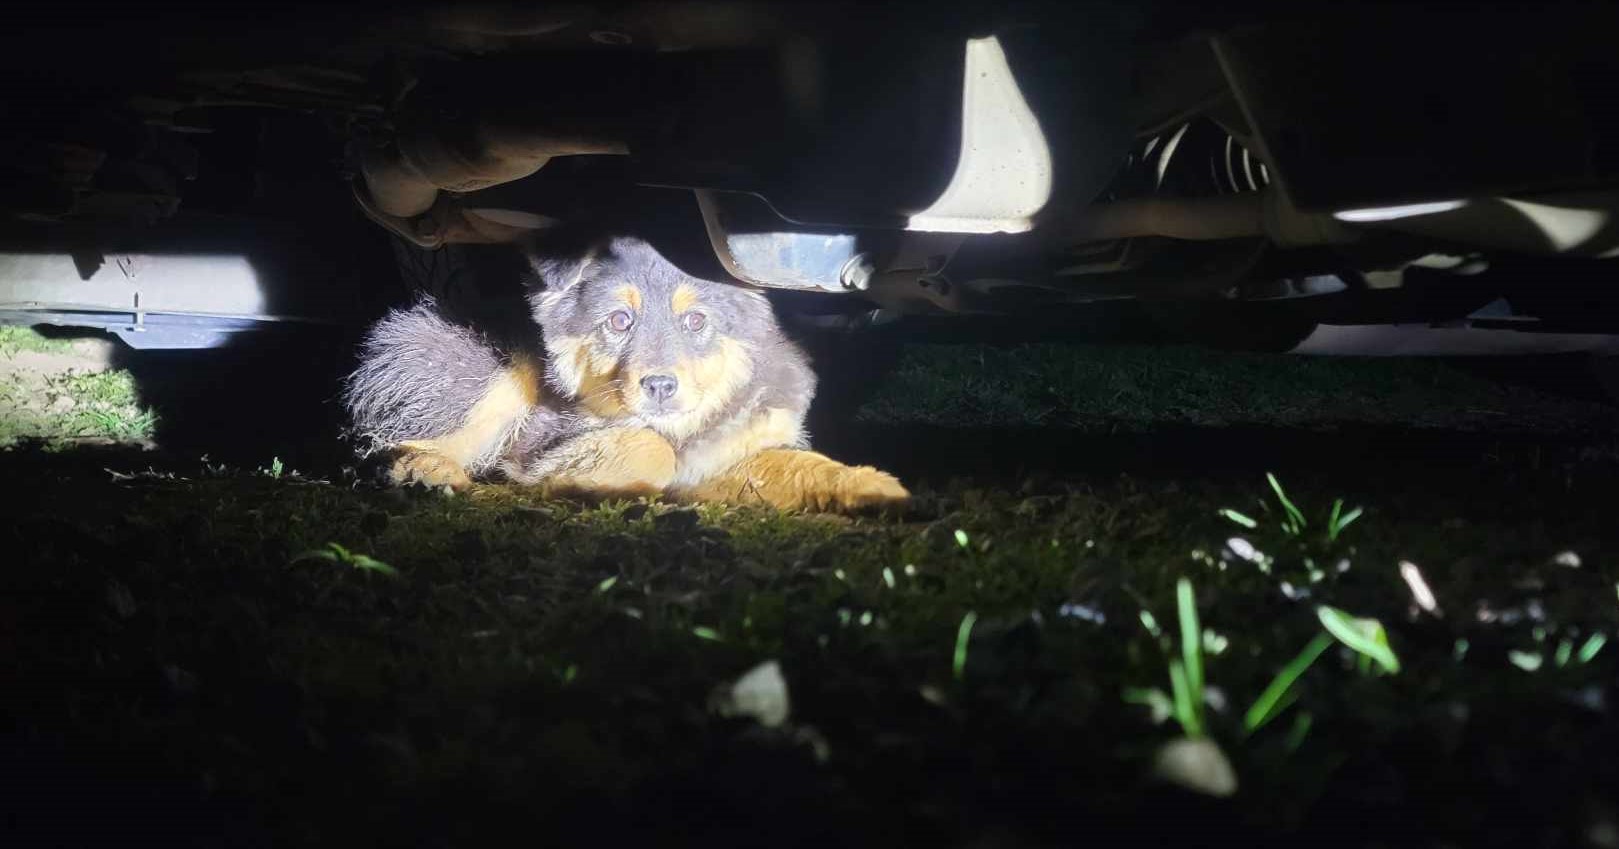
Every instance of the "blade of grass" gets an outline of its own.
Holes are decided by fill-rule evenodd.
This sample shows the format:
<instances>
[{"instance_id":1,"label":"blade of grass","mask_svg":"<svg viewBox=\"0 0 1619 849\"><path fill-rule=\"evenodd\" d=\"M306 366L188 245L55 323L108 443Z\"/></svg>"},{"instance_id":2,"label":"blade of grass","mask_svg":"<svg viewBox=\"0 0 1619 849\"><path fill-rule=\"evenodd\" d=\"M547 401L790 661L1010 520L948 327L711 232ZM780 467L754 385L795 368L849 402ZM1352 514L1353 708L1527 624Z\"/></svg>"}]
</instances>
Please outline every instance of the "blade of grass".
<instances>
[{"instance_id":1,"label":"blade of grass","mask_svg":"<svg viewBox=\"0 0 1619 849\"><path fill-rule=\"evenodd\" d=\"M965 670L971 633L977 618L976 612L969 611L960 622L955 644L952 669L955 680L960 681L964 679Z\"/></svg>"},{"instance_id":2,"label":"blade of grass","mask_svg":"<svg viewBox=\"0 0 1619 849\"><path fill-rule=\"evenodd\" d=\"M1607 639L1602 633L1593 633L1585 642L1578 651L1578 658L1581 663L1587 663L1591 661L1606 643Z\"/></svg>"},{"instance_id":3,"label":"blade of grass","mask_svg":"<svg viewBox=\"0 0 1619 849\"><path fill-rule=\"evenodd\" d=\"M1145 706L1149 708L1153 722L1159 723L1175 715L1176 711L1175 705L1172 699L1162 691L1156 688L1127 688L1122 695L1127 703Z\"/></svg>"},{"instance_id":4,"label":"blade of grass","mask_svg":"<svg viewBox=\"0 0 1619 849\"><path fill-rule=\"evenodd\" d=\"M1197 705L1192 696L1185 669L1179 660L1171 660L1169 667L1175 716L1187 737L1195 738L1201 737L1203 733Z\"/></svg>"},{"instance_id":5,"label":"blade of grass","mask_svg":"<svg viewBox=\"0 0 1619 849\"><path fill-rule=\"evenodd\" d=\"M1289 752L1295 752L1302 744L1313 724L1313 715L1308 712L1302 712L1296 718L1288 733L1286 740L1286 747Z\"/></svg>"},{"instance_id":6,"label":"blade of grass","mask_svg":"<svg viewBox=\"0 0 1619 849\"><path fill-rule=\"evenodd\" d=\"M1197 705L1201 705L1204 689L1204 680L1202 658L1202 631L1198 616L1192 584L1187 578L1180 578L1177 583L1177 601L1182 647L1182 661L1186 671L1189 690Z\"/></svg>"},{"instance_id":7,"label":"blade of grass","mask_svg":"<svg viewBox=\"0 0 1619 849\"><path fill-rule=\"evenodd\" d=\"M1266 477L1288 517L1288 523L1284 523L1284 529L1295 535L1303 530L1306 526L1306 522L1302 513L1289 499L1274 474L1267 472Z\"/></svg>"},{"instance_id":8,"label":"blade of grass","mask_svg":"<svg viewBox=\"0 0 1619 849\"><path fill-rule=\"evenodd\" d=\"M1291 694L1293 685L1315 661L1334 641L1330 634L1322 633L1313 638L1301 652L1278 673L1245 714L1244 720L1245 728L1250 732L1257 731L1286 708L1284 697Z\"/></svg>"},{"instance_id":9,"label":"blade of grass","mask_svg":"<svg viewBox=\"0 0 1619 849\"><path fill-rule=\"evenodd\" d=\"M356 568L380 573L392 577L399 577L399 572L395 568L388 564L364 554L358 554L351 557L350 564Z\"/></svg>"},{"instance_id":10,"label":"blade of grass","mask_svg":"<svg viewBox=\"0 0 1619 849\"><path fill-rule=\"evenodd\" d=\"M1247 529L1255 529L1258 525L1257 521L1250 517L1235 510L1227 508L1223 508L1218 511L1219 515Z\"/></svg>"},{"instance_id":11,"label":"blade of grass","mask_svg":"<svg viewBox=\"0 0 1619 849\"><path fill-rule=\"evenodd\" d=\"M1318 617L1325 629L1340 641L1391 673L1398 673L1400 669L1399 661L1389 645L1386 632L1380 622L1374 619L1357 618L1339 609L1324 605L1317 607Z\"/></svg>"},{"instance_id":12,"label":"blade of grass","mask_svg":"<svg viewBox=\"0 0 1619 849\"><path fill-rule=\"evenodd\" d=\"M1335 503L1333 514L1328 531L1329 542L1335 542L1342 531L1359 518L1363 512L1363 508L1356 507L1347 512L1340 515L1339 510L1343 501L1339 499Z\"/></svg>"}]
</instances>

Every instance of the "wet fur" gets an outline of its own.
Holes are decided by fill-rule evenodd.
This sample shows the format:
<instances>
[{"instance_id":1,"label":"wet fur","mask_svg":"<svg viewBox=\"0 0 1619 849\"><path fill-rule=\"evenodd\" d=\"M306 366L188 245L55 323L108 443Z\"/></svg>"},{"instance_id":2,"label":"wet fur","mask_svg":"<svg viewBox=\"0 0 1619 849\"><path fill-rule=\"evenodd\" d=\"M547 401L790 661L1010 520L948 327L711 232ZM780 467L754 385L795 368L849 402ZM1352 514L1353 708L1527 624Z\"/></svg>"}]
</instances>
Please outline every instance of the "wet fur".
<instances>
[{"instance_id":1,"label":"wet fur","mask_svg":"<svg viewBox=\"0 0 1619 849\"><path fill-rule=\"evenodd\" d=\"M459 487L478 479L499 477L560 492L612 495L665 494L684 500L766 503L789 509L857 509L903 501L907 495L896 479L870 468L852 468L809 451L803 423L815 391L815 377L803 352L783 334L767 300L757 292L687 276L642 240L617 237L569 252L533 256L529 299L543 350L506 351L428 302L392 313L372 330L361 350L361 363L345 388L344 399L365 452L389 451L394 482ZM661 400L642 387L646 376L674 377L675 394ZM611 326L614 312L628 312L634 319L626 331ZM688 322L691 312L702 313L702 323Z\"/></svg>"}]
</instances>

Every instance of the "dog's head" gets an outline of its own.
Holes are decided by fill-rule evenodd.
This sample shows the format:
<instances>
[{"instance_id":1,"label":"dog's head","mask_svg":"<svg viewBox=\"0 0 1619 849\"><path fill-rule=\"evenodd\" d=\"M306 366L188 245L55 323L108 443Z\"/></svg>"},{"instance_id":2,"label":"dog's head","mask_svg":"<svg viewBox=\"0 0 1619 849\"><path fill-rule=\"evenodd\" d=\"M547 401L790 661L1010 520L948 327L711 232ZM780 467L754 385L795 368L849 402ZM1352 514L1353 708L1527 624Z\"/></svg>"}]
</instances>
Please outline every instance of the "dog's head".
<instances>
[{"instance_id":1,"label":"dog's head","mask_svg":"<svg viewBox=\"0 0 1619 849\"><path fill-rule=\"evenodd\" d=\"M546 344L549 383L594 416L647 426L677 442L698 432L752 380L757 349L775 325L768 300L754 291L688 276L642 240L622 237L604 240L564 257L531 257L539 281L529 297Z\"/></svg>"}]
</instances>

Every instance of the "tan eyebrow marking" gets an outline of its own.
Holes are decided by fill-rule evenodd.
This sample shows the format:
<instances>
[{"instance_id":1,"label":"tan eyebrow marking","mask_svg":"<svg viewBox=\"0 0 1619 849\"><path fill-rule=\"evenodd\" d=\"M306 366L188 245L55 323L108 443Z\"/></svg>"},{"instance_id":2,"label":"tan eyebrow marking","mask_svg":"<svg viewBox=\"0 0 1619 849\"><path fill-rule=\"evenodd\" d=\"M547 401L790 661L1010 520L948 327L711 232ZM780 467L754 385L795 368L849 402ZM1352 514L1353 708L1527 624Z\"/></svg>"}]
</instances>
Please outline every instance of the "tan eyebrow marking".
<instances>
[{"instance_id":1,"label":"tan eyebrow marking","mask_svg":"<svg viewBox=\"0 0 1619 849\"><path fill-rule=\"evenodd\" d=\"M676 315L680 315L697 306L699 301L698 292L692 287L686 284L680 284L673 293L671 299L671 307Z\"/></svg>"},{"instance_id":2,"label":"tan eyebrow marking","mask_svg":"<svg viewBox=\"0 0 1619 849\"><path fill-rule=\"evenodd\" d=\"M640 312L642 305L642 298L640 290L636 287L631 285L625 285L617 289L615 293L632 311Z\"/></svg>"}]
</instances>

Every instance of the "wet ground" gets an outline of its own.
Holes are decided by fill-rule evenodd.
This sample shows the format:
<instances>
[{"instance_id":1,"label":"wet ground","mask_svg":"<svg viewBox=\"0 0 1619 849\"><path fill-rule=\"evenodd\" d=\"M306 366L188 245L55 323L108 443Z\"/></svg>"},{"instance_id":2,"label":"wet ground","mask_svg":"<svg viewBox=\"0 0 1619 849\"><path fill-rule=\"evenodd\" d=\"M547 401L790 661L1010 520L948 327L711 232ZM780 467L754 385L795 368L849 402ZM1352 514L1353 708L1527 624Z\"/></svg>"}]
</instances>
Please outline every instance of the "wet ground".
<instances>
[{"instance_id":1,"label":"wet ground","mask_svg":"<svg viewBox=\"0 0 1619 849\"><path fill-rule=\"evenodd\" d=\"M7 551L0 629L12 845L128 844L134 835L182 845L457 845L516 832L539 844L1055 846L1136 838L1192 844L1619 846L1619 725L1612 720L1619 607L1619 416L1577 357L1487 364L1248 357L1181 348L907 345L858 409L818 417L815 438L823 451L896 469L919 494L910 512L858 520L640 503L576 506L497 486L458 496L374 488L341 450L328 377L342 372L342 340L295 339L208 356L115 357L136 379L160 449L17 444L0 459L12 503L0 534Z\"/></svg>"}]
</instances>

